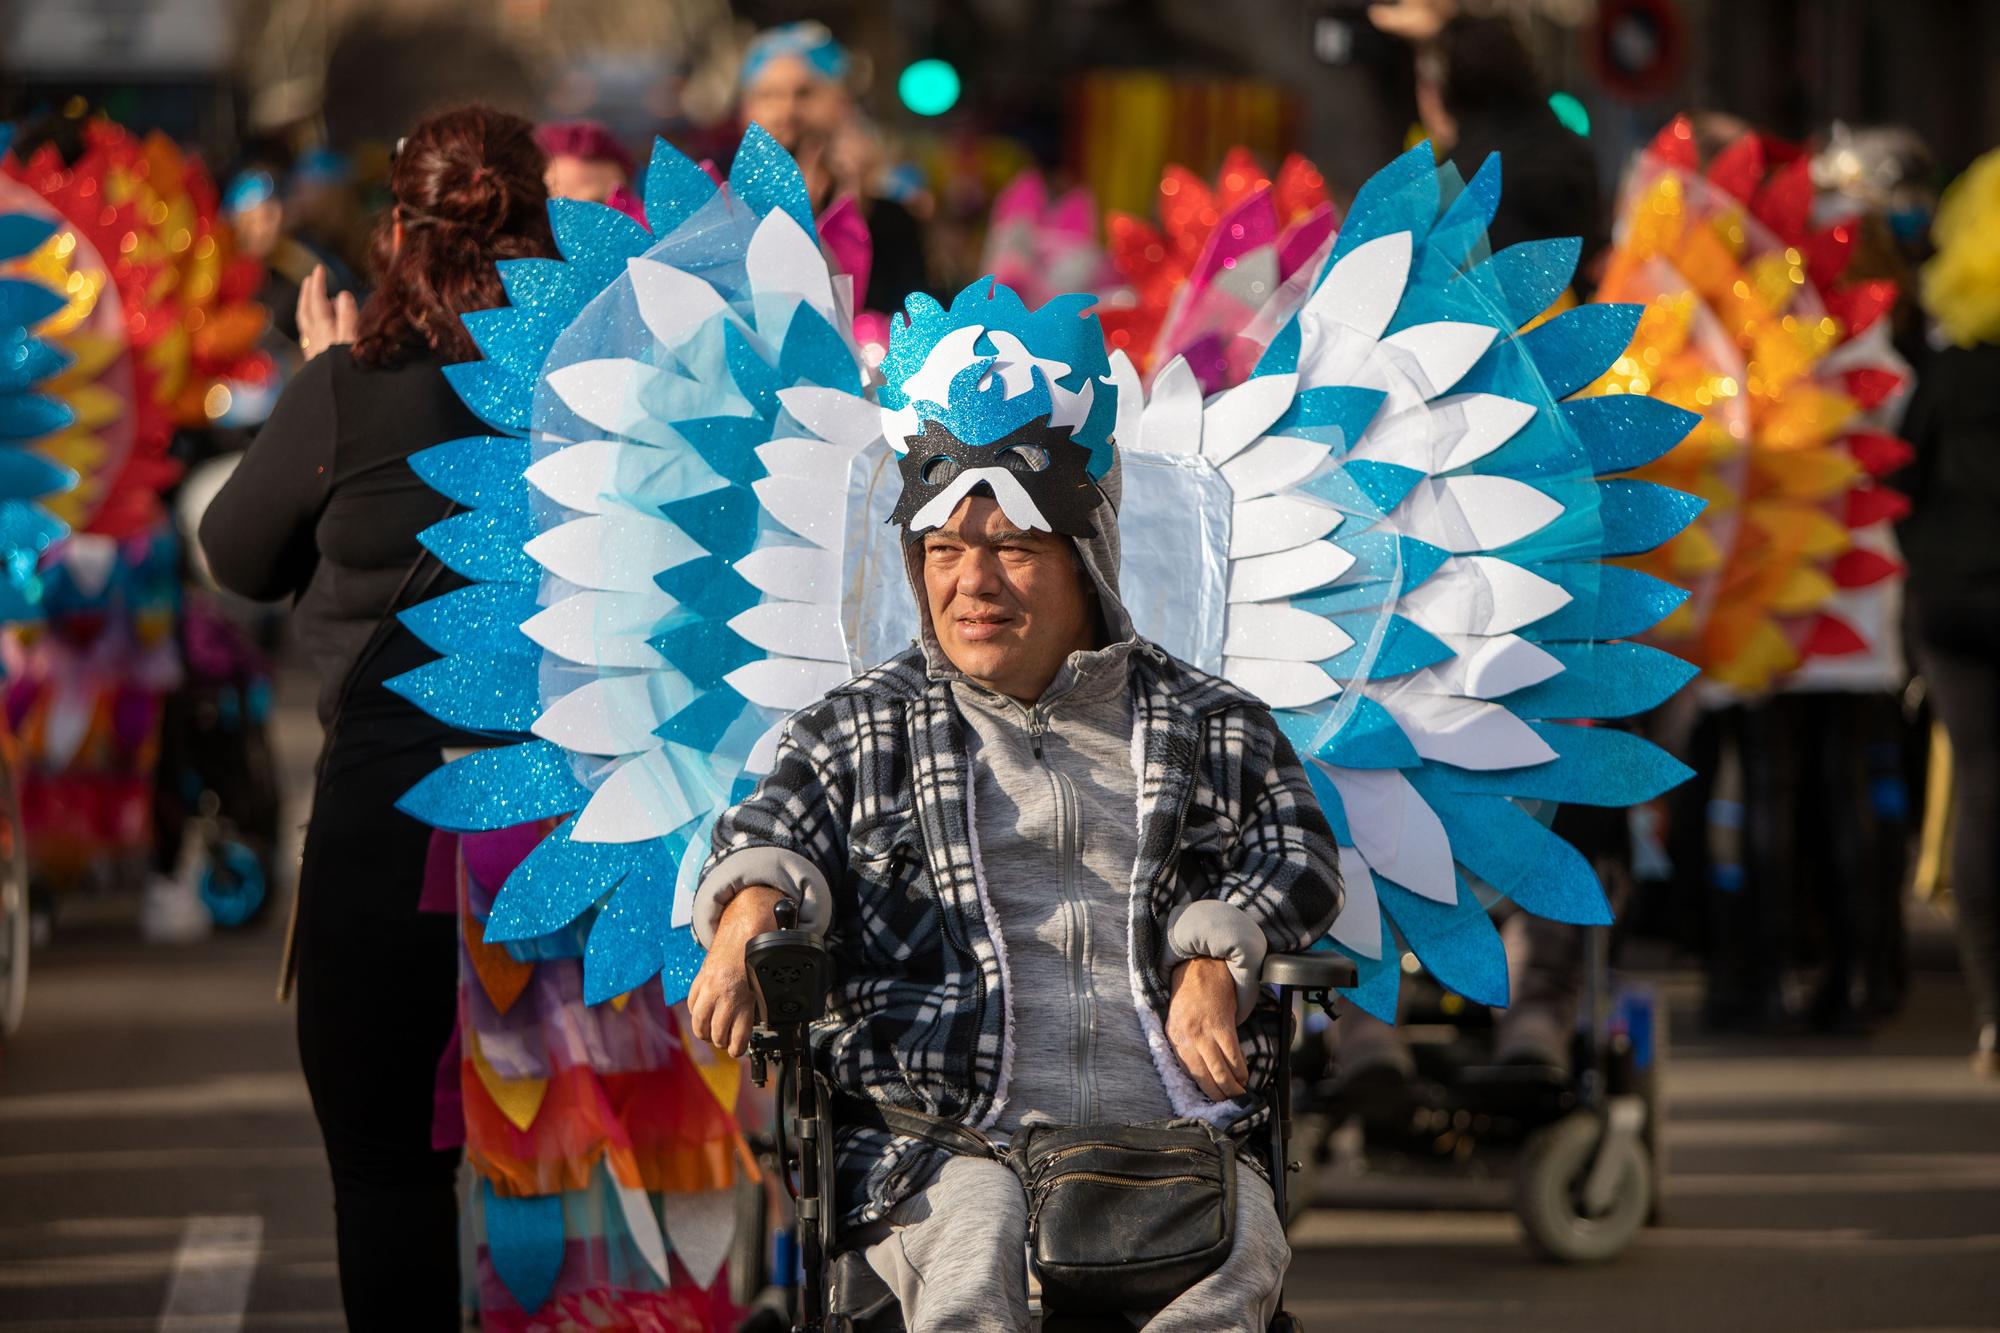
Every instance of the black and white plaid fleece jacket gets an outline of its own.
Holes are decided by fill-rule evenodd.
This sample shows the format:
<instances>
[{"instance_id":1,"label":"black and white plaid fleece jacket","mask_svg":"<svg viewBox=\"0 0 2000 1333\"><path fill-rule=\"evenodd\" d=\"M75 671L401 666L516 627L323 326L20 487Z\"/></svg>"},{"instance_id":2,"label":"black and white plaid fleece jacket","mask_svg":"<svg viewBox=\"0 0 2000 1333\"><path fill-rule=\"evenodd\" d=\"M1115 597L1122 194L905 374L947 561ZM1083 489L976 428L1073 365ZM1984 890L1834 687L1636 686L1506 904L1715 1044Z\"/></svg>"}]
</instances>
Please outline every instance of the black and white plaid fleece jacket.
<instances>
[{"instance_id":1,"label":"black and white plaid fleece jacket","mask_svg":"<svg viewBox=\"0 0 2000 1333\"><path fill-rule=\"evenodd\" d=\"M984 1128L995 1119L1012 1041L1006 1027L1004 956L984 911L971 831L965 730L947 681L931 679L916 648L844 684L788 720L772 769L748 798L719 818L705 877L727 856L756 847L790 850L818 867L833 896L826 940L837 972L828 1019L819 1037L822 1070L836 1087ZM1160 966L1162 930L1172 908L1192 898L1218 898L1250 916L1274 952L1303 949L1324 934L1342 902L1337 847L1298 760L1262 703L1144 643L1131 659L1140 824L1129 951L1159 1023L1147 1025L1160 1042L1169 996ZM844 1127L836 1142L837 1189L849 1223L875 1220L928 1180L940 1150L912 1140ZM1271 1024L1252 1022L1243 1035L1251 1091L1232 1105L1182 1110L1250 1126L1262 1118L1261 1096L1279 1057Z\"/></svg>"}]
</instances>

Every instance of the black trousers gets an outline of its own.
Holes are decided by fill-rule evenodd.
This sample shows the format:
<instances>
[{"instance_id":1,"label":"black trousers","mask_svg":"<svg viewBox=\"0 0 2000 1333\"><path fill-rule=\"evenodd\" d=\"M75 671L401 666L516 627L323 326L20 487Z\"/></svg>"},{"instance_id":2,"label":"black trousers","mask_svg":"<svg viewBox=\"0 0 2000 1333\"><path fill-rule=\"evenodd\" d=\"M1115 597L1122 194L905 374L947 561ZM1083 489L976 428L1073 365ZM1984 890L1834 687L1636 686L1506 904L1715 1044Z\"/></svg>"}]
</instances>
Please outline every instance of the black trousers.
<instances>
[{"instance_id":1,"label":"black trousers","mask_svg":"<svg viewBox=\"0 0 2000 1333\"><path fill-rule=\"evenodd\" d=\"M1921 602L1914 608L1920 663L1952 747L1956 817L1953 830L1950 875L1963 966L1978 1025L2000 1024L2000 593L1983 596Z\"/></svg>"},{"instance_id":2,"label":"black trousers","mask_svg":"<svg viewBox=\"0 0 2000 1333\"><path fill-rule=\"evenodd\" d=\"M456 1021L457 925L454 917L417 911L430 830L394 809L393 801L441 761L437 744L412 747L407 712L399 719L342 719L324 766L305 840L298 927L297 1026L301 1060L327 1153L335 1195L340 1284L348 1325L354 1331L457 1329L459 1308L456 1182L459 1153L431 1148L435 1073Z\"/></svg>"}]
</instances>

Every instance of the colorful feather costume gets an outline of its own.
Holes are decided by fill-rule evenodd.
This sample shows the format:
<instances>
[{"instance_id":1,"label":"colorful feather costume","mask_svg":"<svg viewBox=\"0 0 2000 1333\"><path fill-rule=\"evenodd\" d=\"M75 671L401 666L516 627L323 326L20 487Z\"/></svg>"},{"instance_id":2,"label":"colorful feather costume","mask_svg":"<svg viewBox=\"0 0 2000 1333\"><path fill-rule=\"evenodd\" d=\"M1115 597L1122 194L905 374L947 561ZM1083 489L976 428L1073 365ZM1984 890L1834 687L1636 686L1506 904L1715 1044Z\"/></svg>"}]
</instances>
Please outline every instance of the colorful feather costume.
<instances>
[{"instance_id":1,"label":"colorful feather costume","mask_svg":"<svg viewBox=\"0 0 2000 1333\"><path fill-rule=\"evenodd\" d=\"M1763 693L1816 658L1895 658L1894 623L1871 603L1893 593L1902 573L1886 525L1908 508L1902 496L1875 481L1909 460L1908 445L1872 425L1869 415L1902 389L1908 372L1890 345L1885 315L1895 303L1893 283L1844 281L1854 238L1847 224L1812 230L1809 163L1797 155L1780 165L1767 141L1748 135L1700 169L1688 120L1673 122L1640 157L1626 185L1619 229L1599 299L1647 303L1635 343L1588 392L1603 394L1650 392L1700 415L1702 421L1680 446L1637 473L1704 497L1710 506L1693 527L1634 565L1693 591L1690 602L1655 630L1652 639L1701 666L1710 680L1740 693Z\"/></svg>"},{"instance_id":2,"label":"colorful feather costume","mask_svg":"<svg viewBox=\"0 0 2000 1333\"><path fill-rule=\"evenodd\" d=\"M1302 302L1337 224L1320 172L1301 156L1288 156L1273 179L1246 149L1237 146L1227 153L1213 188L1181 166L1168 166L1159 185L1159 226L1117 211L1108 217L1109 255L1124 288L1109 295L1100 314L1110 348L1125 352L1147 380L1177 356L1185 360L1205 394L1234 385L1246 378L1266 345Z\"/></svg>"},{"instance_id":3,"label":"colorful feather costume","mask_svg":"<svg viewBox=\"0 0 2000 1333\"><path fill-rule=\"evenodd\" d=\"M1456 991L1502 1004L1506 959L1485 907L1496 895L1560 920L1601 924L1610 914L1592 866L1529 811L1533 803L1643 801L1686 773L1639 737L1571 722L1652 708L1693 674L1671 655L1624 641L1670 614L1686 594L1603 559L1646 552L1688 524L1700 502L1652 482L1598 479L1644 465L1679 442L1694 417L1644 395L1563 402L1625 351L1638 308L1591 305L1517 334L1568 284L1576 243L1543 241L1487 256L1483 236L1499 194L1497 161L1461 188L1423 145L1364 186L1330 256L1245 382L1206 400L1183 361L1163 367L1149 398L1130 359L1107 349L1080 293L1036 307L984 280L945 305L913 295L876 376L849 338L848 293L831 278L796 167L754 128L722 189L662 143L646 176L647 230L603 206L557 201L551 209L562 260L502 264L512 306L466 319L487 358L446 372L494 433L426 450L412 465L467 511L427 531L424 543L473 585L406 613L405 622L443 656L393 686L453 726L525 737L450 762L404 796L403 809L461 840L435 867L466 927L462 1091L470 1157L481 1173L481 1290L506 1327L571 1327L571 1307L648 1310L672 1293L722 1306L718 1239L736 1149L724 1118L736 1084L671 1013L701 961L687 924L712 822L768 762L783 717L908 642L916 626L893 514L901 452L940 412L963 432L1038 411L1088 449L1092 477L1122 459L1125 586L1142 633L1265 698L1303 756L1341 842L1349 904L1326 943L1358 959L1362 1006L1392 1013L1406 948ZM589 1326L651 1326L640 1313Z\"/></svg>"},{"instance_id":4,"label":"colorful feather costume","mask_svg":"<svg viewBox=\"0 0 2000 1333\"><path fill-rule=\"evenodd\" d=\"M167 451L175 428L204 426L227 410L231 384L264 385L272 368L256 347L266 315L251 299L262 277L255 261L238 258L207 172L160 134L141 139L101 119L83 127L83 152L73 164L46 144L24 162L10 155L0 162L0 185L9 201L50 225L48 238L14 264L69 296L47 327L72 362L51 384L72 409L72 421L36 446L47 459L77 473L79 485L52 505L73 534L44 560L47 627L21 641L22 669L6 695L7 713L25 743L23 810L39 873L57 883L75 881L122 860L151 854L150 802L161 698L182 675L172 627L179 607L178 544L159 497L179 474Z\"/></svg>"}]
</instances>

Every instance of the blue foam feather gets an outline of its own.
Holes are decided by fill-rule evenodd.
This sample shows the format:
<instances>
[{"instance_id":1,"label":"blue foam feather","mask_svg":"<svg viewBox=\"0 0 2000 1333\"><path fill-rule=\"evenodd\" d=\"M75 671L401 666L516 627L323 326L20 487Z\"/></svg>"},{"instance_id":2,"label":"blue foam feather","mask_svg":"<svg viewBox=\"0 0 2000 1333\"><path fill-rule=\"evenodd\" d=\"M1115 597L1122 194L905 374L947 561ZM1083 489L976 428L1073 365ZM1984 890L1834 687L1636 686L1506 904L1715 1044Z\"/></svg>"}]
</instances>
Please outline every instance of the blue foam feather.
<instances>
[{"instance_id":1,"label":"blue foam feather","mask_svg":"<svg viewBox=\"0 0 2000 1333\"><path fill-rule=\"evenodd\" d=\"M659 972L663 1002L670 1006L680 1003L686 999L693 981L707 955L689 928L670 928L664 932L660 941L661 963ZM732 795L731 804L743 798Z\"/></svg>"},{"instance_id":2,"label":"blue foam feather","mask_svg":"<svg viewBox=\"0 0 2000 1333\"><path fill-rule=\"evenodd\" d=\"M763 659L767 655L722 622L693 619L672 626L649 640L650 645L691 680L699 690L713 690L723 685L727 675L747 663Z\"/></svg>"},{"instance_id":3,"label":"blue foam feather","mask_svg":"<svg viewBox=\"0 0 2000 1333\"><path fill-rule=\"evenodd\" d=\"M534 384L554 343L566 326L568 317L563 313L511 307L467 312L460 317L486 361L514 376L521 383Z\"/></svg>"},{"instance_id":4,"label":"blue foam feather","mask_svg":"<svg viewBox=\"0 0 2000 1333\"><path fill-rule=\"evenodd\" d=\"M809 237L817 238L816 225L807 189L797 166L787 152L760 126L753 123L745 131L732 163L728 179L731 193L760 217L779 209L789 213Z\"/></svg>"},{"instance_id":5,"label":"blue foam feather","mask_svg":"<svg viewBox=\"0 0 2000 1333\"><path fill-rule=\"evenodd\" d=\"M1549 395L1561 399L1596 380L1629 346L1644 307L1636 304L1593 303L1573 308L1519 336L1520 344L1546 383Z\"/></svg>"},{"instance_id":6,"label":"blue foam feather","mask_svg":"<svg viewBox=\"0 0 2000 1333\"><path fill-rule=\"evenodd\" d=\"M1640 644L1619 642L1573 645L1550 643L1543 647L1564 664L1563 673L1507 696L1507 707L1521 717L1539 719L1614 718L1631 716L1656 708L1699 674L1699 668L1672 654Z\"/></svg>"},{"instance_id":7,"label":"blue foam feather","mask_svg":"<svg viewBox=\"0 0 2000 1333\"><path fill-rule=\"evenodd\" d=\"M859 396L864 388L853 353L838 332L812 307L802 304L794 310L780 353L778 372L787 385L802 383L831 388Z\"/></svg>"},{"instance_id":8,"label":"blue foam feather","mask_svg":"<svg viewBox=\"0 0 2000 1333\"><path fill-rule=\"evenodd\" d=\"M65 308L67 300L66 295L36 281L14 278L0 278L0 327L32 328Z\"/></svg>"},{"instance_id":9,"label":"blue foam feather","mask_svg":"<svg viewBox=\"0 0 2000 1333\"><path fill-rule=\"evenodd\" d=\"M727 366L735 385L762 419L769 421L775 416L779 406L777 396L778 389L789 386L790 381L782 378L780 372L767 363L740 327L733 321L723 320Z\"/></svg>"},{"instance_id":10,"label":"blue foam feather","mask_svg":"<svg viewBox=\"0 0 2000 1333\"><path fill-rule=\"evenodd\" d=\"M1324 938L1314 949L1328 948L1349 957L1357 967L1357 985L1339 992L1345 1000L1386 1024L1397 1021L1401 978L1400 967L1401 948L1395 937L1387 915L1380 917L1381 939L1379 959L1370 959Z\"/></svg>"},{"instance_id":11,"label":"blue foam feather","mask_svg":"<svg viewBox=\"0 0 2000 1333\"><path fill-rule=\"evenodd\" d=\"M566 1257L563 1196L552 1194L513 1197L498 1195L490 1180L481 1179L484 1225L489 1260L520 1310L534 1313L548 1300Z\"/></svg>"},{"instance_id":12,"label":"blue foam feather","mask_svg":"<svg viewBox=\"0 0 2000 1333\"><path fill-rule=\"evenodd\" d=\"M471 753L435 769L400 798L396 808L421 822L452 832L490 831L579 810L590 794L574 776L568 755L554 743L538 740Z\"/></svg>"},{"instance_id":13,"label":"blue foam feather","mask_svg":"<svg viewBox=\"0 0 2000 1333\"><path fill-rule=\"evenodd\" d=\"M56 231L57 221L54 217L39 217L23 213L0 214L0 261L14 260L23 257L46 241Z\"/></svg>"},{"instance_id":14,"label":"blue foam feather","mask_svg":"<svg viewBox=\"0 0 2000 1333\"><path fill-rule=\"evenodd\" d=\"M1426 475L1417 469L1375 460L1353 460L1342 466L1352 481L1372 503L1376 511L1385 515L1392 511Z\"/></svg>"},{"instance_id":15,"label":"blue foam feather","mask_svg":"<svg viewBox=\"0 0 2000 1333\"><path fill-rule=\"evenodd\" d=\"M1454 793L1432 773L1412 774L1411 781L1437 813L1450 838L1454 859L1472 874L1524 908L1547 919L1583 925L1608 924L1613 917L1601 883L1588 860L1569 843L1506 797Z\"/></svg>"},{"instance_id":16,"label":"blue foam feather","mask_svg":"<svg viewBox=\"0 0 2000 1333\"><path fill-rule=\"evenodd\" d=\"M1387 709L1372 699L1357 695L1352 711L1336 733L1317 749L1316 757L1336 766L1360 769L1411 768L1422 766L1423 761L1406 735Z\"/></svg>"},{"instance_id":17,"label":"blue foam feather","mask_svg":"<svg viewBox=\"0 0 2000 1333\"><path fill-rule=\"evenodd\" d=\"M560 824L541 840L509 875L496 895L486 925L486 938L493 942L533 939L564 928L610 893L638 863L648 843L577 843L570 838L576 822L572 819Z\"/></svg>"},{"instance_id":18,"label":"blue foam feather","mask_svg":"<svg viewBox=\"0 0 2000 1333\"><path fill-rule=\"evenodd\" d=\"M664 946L674 932L662 928L671 918L680 858L689 853L691 829L682 829L662 838L636 845L629 872L591 924L584 956L584 1003L597 1004L638 987L661 970L667 952ZM695 848L693 854L700 855L706 848Z\"/></svg>"},{"instance_id":19,"label":"blue foam feather","mask_svg":"<svg viewBox=\"0 0 2000 1333\"><path fill-rule=\"evenodd\" d=\"M19 395L0 398L0 439L22 441L34 439L67 428L74 420L74 414L68 405L56 399L40 395Z\"/></svg>"},{"instance_id":20,"label":"blue foam feather","mask_svg":"<svg viewBox=\"0 0 2000 1333\"><path fill-rule=\"evenodd\" d=\"M22 449L0 449L0 496L16 499L28 499L65 491L77 483L76 472L37 453Z\"/></svg>"},{"instance_id":21,"label":"blue foam feather","mask_svg":"<svg viewBox=\"0 0 2000 1333\"><path fill-rule=\"evenodd\" d=\"M721 746L723 739L752 706L727 683L701 692L654 730L661 739L699 751L713 752Z\"/></svg>"},{"instance_id":22,"label":"blue foam feather","mask_svg":"<svg viewBox=\"0 0 2000 1333\"><path fill-rule=\"evenodd\" d=\"M458 439L421 450L409 457L409 465L428 486L463 507L526 510L528 502L527 488L521 479L532 458L527 441L507 436L476 436Z\"/></svg>"},{"instance_id":23,"label":"blue foam feather","mask_svg":"<svg viewBox=\"0 0 2000 1333\"><path fill-rule=\"evenodd\" d=\"M666 237L710 200L716 192L716 185L699 165L662 138L656 138L643 183L644 205L648 223L655 237Z\"/></svg>"},{"instance_id":24,"label":"blue foam feather","mask_svg":"<svg viewBox=\"0 0 2000 1333\"><path fill-rule=\"evenodd\" d=\"M745 486L733 485L718 488L659 505L660 512L707 551L731 562L749 552L757 541L762 508L754 492Z\"/></svg>"},{"instance_id":25,"label":"blue foam feather","mask_svg":"<svg viewBox=\"0 0 2000 1333\"><path fill-rule=\"evenodd\" d=\"M1454 272L1473 260L1486 239L1486 232L1496 212L1502 191L1502 167L1499 153L1488 153L1478 170L1447 205L1427 238L1422 276L1427 283L1446 283Z\"/></svg>"},{"instance_id":26,"label":"blue foam feather","mask_svg":"<svg viewBox=\"0 0 2000 1333\"><path fill-rule=\"evenodd\" d=\"M1657 625L1688 599L1689 592L1650 575L1618 566L1577 566L1559 563L1527 566L1531 572L1565 587L1575 599L1569 604L1521 632L1526 637L1543 642L1626 638L1639 635Z\"/></svg>"},{"instance_id":27,"label":"blue foam feather","mask_svg":"<svg viewBox=\"0 0 2000 1333\"><path fill-rule=\"evenodd\" d=\"M1355 679L1379 680L1407 674L1450 659L1455 655L1453 649L1402 615L1390 615L1384 628L1373 661L1367 660L1369 641L1375 630L1376 617L1363 614L1328 617L1356 641L1347 649L1320 664L1337 679Z\"/></svg>"},{"instance_id":28,"label":"blue foam feather","mask_svg":"<svg viewBox=\"0 0 2000 1333\"><path fill-rule=\"evenodd\" d=\"M384 686L448 725L473 732L526 733L540 714L539 688L534 674L503 658L444 657L385 680Z\"/></svg>"},{"instance_id":29,"label":"blue foam feather","mask_svg":"<svg viewBox=\"0 0 2000 1333\"><path fill-rule=\"evenodd\" d=\"M723 416L675 421L674 428L718 476L738 486L749 486L769 474L753 450L769 439L769 429L760 418Z\"/></svg>"},{"instance_id":30,"label":"blue foam feather","mask_svg":"<svg viewBox=\"0 0 2000 1333\"><path fill-rule=\"evenodd\" d=\"M539 578L539 568L522 547L538 533L532 518L525 510L477 510L452 516L419 532L419 542L455 572L474 580L523 582Z\"/></svg>"},{"instance_id":31,"label":"blue foam feather","mask_svg":"<svg viewBox=\"0 0 2000 1333\"><path fill-rule=\"evenodd\" d=\"M1463 881L1459 881L1457 901L1449 905L1425 898L1376 875L1375 884L1383 912L1393 921L1420 962L1442 985L1478 1003L1504 1007L1510 998L1505 949L1484 907Z\"/></svg>"},{"instance_id":32,"label":"blue foam feather","mask_svg":"<svg viewBox=\"0 0 2000 1333\"><path fill-rule=\"evenodd\" d=\"M1352 386L1323 386L1301 391L1287 409L1265 433L1272 435L1291 435L1349 449L1358 441L1387 395L1383 391Z\"/></svg>"},{"instance_id":33,"label":"blue foam feather","mask_svg":"<svg viewBox=\"0 0 2000 1333\"><path fill-rule=\"evenodd\" d=\"M1341 225L1327 268L1365 242L1400 231L1410 231L1420 238L1428 232L1438 212L1438 188L1435 153L1427 140L1408 149L1369 178L1358 191Z\"/></svg>"},{"instance_id":34,"label":"blue foam feather","mask_svg":"<svg viewBox=\"0 0 2000 1333\"><path fill-rule=\"evenodd\" d=\"M398 618L423 644L440 653L533 659L543 651L519 629L520 625L540 610L534 584L522 582L480 582L463 587L402 611ZM510 662L508 670L526 669Z\"/></svg>"},{"instance_id":35,"label":"blue foam feather","mask_svg":"<svg viewBox=\"0 0 2000 1333\"><path fill-rule=\"evenodd\" d=\"M474 361L445 366L442 373L468 408L485 423L502 433L523 434L529 429L533 403L532 386L504 368L484 361Z\"/></svg>"},{"instance_id":36,"label":"blue foam feather","mask_svg":"<svg viewBox=\"0 0 2000 1333\"><path fill-rule=\"evenodd\" d=\"M31 389L42 380L61 372L74 361L68 352L43 339L31 336L24 330L17 329L0 339L0 393L23 393Z\"/></svg>"},{"instance_id":37,"label":"blue foam feather","mask_svg":"<svg viewBox=\"0 0 2000 1333\"><path fill-rule=\"evenodd\" d=\"M1692 776L1692 770L1646 739L1617 729L1531 721L1527 725L1556 752L1557 758L1526 768L1479 772L1447 768L1449 787L1462 792L1612 807L1629 806L1652 798Z\"/></svg>"},{"instance_id":38,"label":"blue foam feather","mask_svg":"<svg viewBox=\"0 0 2000 1333\"><path fill-rule=\"evenodd\" d=\"M1699 415L1650 396L1626 393L1605 395L1566 402L1559 407L1588 453L1595 474L1601 476L1637 468L1661 456L1678 444L1700 420Z\"/></svg>"},{"instance_id":39,"label":"blue foam feather","mask_svg":"<svg viewBox=\"0 0 2000 1333\"><path fill-rule=\"evenodd\" d=\"M639 223L618 210L597 202L560 198L549 200L549 217L559 251L575 273L578 281L598 292L624 274L629 259L642 255L652 244L652 236Z\"/></svg>"},{"instance_id":40,"label":"blue foam feather","mask_svg":"<svg viewBox=\"0 0 2000 1333\"><path fill-rule=\"evenodd\" d=\"M558 260L534 258L497 261L496 267L510 303L517 307L546 309L572 319L595 294L570 266Z\"/></svg>"},{"instance_id":41,"label":"blue foam feather","mask_svg":"<svg viewBox=\"0 0 2000 1333\"><path fill-rule=\"evenodd\" d=\"M1652 550L1685 529L1699 514L1707 502L1694 495L1653 483L1630 479L1613 479L1602 484L1601 522L1603 529L1603 551L1609 555L1632 555Z\"/></svg>"},{"instance_id":42,"label":"blue foam feather","mask_svg":"<svg viewBox=\"0 0 2000 1333\"><path fill-rule=\"evenodd\" d=\"M656 575L654 582L679 604L701 615L719 620L726 620L760 602L763 595L736 571L728 561L712 555L681 563Z\"/></svg>"},{"instance_id":43,"label":"blue foam feather","mask_svg":"<svg viewBox=\"0 0 2000 1333\"><path fill-rule=\"evenodd\" d=\"M1509 327L1518 328L1543 312L1559 298L1571 282L1581 251L1581 238L1567 237L1520 242L1502 249L1477 266L1465 280L1498 299L1499 309Z\"/></svg>"}]
</instances>

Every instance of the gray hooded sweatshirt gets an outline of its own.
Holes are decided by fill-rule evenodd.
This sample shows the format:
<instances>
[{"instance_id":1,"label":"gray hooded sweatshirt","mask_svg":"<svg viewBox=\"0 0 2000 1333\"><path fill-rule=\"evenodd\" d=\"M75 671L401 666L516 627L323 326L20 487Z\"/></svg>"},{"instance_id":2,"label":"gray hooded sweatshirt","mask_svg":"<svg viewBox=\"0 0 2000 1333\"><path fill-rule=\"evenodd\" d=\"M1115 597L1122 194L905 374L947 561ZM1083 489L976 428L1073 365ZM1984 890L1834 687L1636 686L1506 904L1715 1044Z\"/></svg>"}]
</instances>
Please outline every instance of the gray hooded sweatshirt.
<instances>
[{"instance_id":1,"label":"gray hooded sweatshirt","mask_svg":"<svg viewBox=\"0 0 2000 1333\"><path fill-rule=\"evenodd\" d=\"M930 677L951 682L971 761L974 849L1010 983L1012 1072L997 1129L1005 1134L1031 1118L1067 1123L1133 1123L1175 1115L1134 1005L1127 921L1137 845L1139 803L1129 659L1140 643L1119 594L1118 471L1115 464L1093 520L1099 536L1074 542L1096 592L1106 646L1072 654L1032 706L966 681L945 656L930 620L923 582L921 543L906 547L906 568L922 619L922 642ZM700 886L694 913L696 935L706 944L727 901L753 883L779 889L801 903L801 924L823 931L830 894L816 866L788 850L760 848L734 854L715 866ZM1192 956L1227 960L1237 985L1239 1021L1254 1004L1266 939L1249 917L1228 904L1204 899L1179 908L1168 920L1163 972Z\"/></svg>"}]
</instances>

